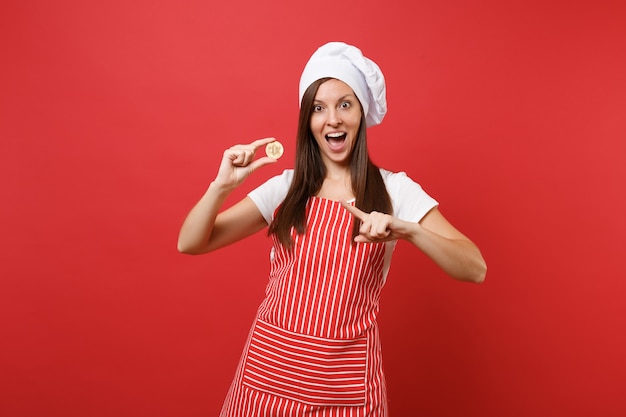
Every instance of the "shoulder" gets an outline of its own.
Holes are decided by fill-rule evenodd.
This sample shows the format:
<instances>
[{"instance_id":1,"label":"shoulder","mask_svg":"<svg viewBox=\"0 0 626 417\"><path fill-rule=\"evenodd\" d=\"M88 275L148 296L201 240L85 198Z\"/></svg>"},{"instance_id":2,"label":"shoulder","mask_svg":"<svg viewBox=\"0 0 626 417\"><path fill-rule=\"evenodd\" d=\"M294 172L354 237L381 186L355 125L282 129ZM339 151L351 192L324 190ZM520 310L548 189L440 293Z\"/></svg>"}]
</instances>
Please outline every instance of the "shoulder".
<instances>
[{"instance_id":1,"label":"shoulder","mask_svg":"<svg viewBox=\"0 0 626 417\"><path fill-rule=\"evenodd\" d=\"M380 172L384 182L387 188L390 193L399 189L406 186L415 186L422 188L418 183L413 180L404 172L394 172L381 168L380 167Z\"/></svg>"},{"instance_id":2,"label":"shoulder","mask_svg":"<svg viewBox=\"0 0 626 417\"><path fill-rule=\"evenodd\" d=\"M284 199L292 182L294 173L292 169L287 169L280 174L273 177L268 180L250 192L248 195L256 205L261 212L268 223L269 224L273 215L274 211Z\"/></svg>"},{"instance_id":3,"label":"shoulder","mask_svg":"<svg viewBox=\"0 0 626 417\"><path fill-rule=\"evenodd\" d=\"M405 172L393 172L381 168L380 172L388 192L392 201L395 216L404 220L417 222L431 209L439 203L433 198L423 189L421 185L408 176Z\"/></svg>"},{"instance_id":4,"label":"shoulder","mask_svg":"<svg viewBox=\"0 0 626 417\"><path fill-rule=\"evenodd\" d=\"M292 169L286 169L280 174L274 177L269 180L270 181L274 180L278 182L283 186L287 186L287 188L290 186L293 179L294 174L294 170Z\"/></svg>"},{"instance_id":5,"label":"shoulder","mask_svg":"<svg viewBox=\"0 0 626 417\"><path fill-rule=\"evenodd\" d=\"M280 174L273 177L269 179L263 183L251 192L252 193L271 191L272 192L279 192L284 189L286 193L292 182L294 173L293 169L287 169Z\"/></svg>"}]
</instances>

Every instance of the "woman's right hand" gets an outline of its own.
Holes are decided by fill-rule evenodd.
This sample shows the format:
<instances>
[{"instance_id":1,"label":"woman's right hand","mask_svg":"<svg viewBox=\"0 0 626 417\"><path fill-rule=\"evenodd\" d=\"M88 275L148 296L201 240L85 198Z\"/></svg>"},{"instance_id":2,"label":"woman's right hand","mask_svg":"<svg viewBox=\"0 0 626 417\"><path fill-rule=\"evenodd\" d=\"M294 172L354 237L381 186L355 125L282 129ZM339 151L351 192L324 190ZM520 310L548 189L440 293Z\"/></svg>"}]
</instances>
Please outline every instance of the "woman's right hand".
<instances>
[{"instance_id":1,"label":"woman's right hand","mask_svg":"<svg viewBox=\"0 0 626 417\"><path fill-rule=\"evenodd\" d=\"M245 145L236 145L226 150L223 155L219 170L214 182L222 187L232 190L238 186L253 172L260 167L268 164L275 163L276 160L265 156L255 160L255 156L258 149L276 140L275 138L264 138Z\"/></svg>"}]
</instances>

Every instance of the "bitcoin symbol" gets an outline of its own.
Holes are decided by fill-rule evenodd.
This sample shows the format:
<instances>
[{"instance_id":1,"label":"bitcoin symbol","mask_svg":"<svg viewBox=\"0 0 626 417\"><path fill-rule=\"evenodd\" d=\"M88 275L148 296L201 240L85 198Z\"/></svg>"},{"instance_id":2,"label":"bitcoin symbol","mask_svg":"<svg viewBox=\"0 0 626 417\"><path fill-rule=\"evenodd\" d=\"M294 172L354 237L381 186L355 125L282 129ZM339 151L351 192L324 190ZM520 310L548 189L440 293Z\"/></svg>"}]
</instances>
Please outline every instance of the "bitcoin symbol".
<instances>
[{"instance_id":1,"label":"bitcoin symbol","mask_svg":"<svg viewBox=\"0 0 626 417\"><path fill-rule=\"evenodd\" d=\"M282 155L284 150L283 145L279 142L277 140L266 145L265 151L268 157L272 158L273 159L279 159Z\"/></svg>"}]
</instances>

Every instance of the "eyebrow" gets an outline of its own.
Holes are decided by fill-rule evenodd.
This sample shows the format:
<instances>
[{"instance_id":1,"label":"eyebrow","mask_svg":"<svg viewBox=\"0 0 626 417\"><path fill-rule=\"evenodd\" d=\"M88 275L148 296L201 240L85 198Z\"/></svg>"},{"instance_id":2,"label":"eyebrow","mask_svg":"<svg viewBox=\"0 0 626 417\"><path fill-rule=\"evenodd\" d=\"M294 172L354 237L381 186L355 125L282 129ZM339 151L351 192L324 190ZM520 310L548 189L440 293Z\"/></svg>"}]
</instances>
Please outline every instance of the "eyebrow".
<instances>
[{"instance_id":1,"label":"eyebrow","mask_svg":"<svg viewBox=\"0 0 626 417\"><path fill-rule=\"evenodd\" d=\"M337 100L338 102L343 101L348 98L356 98L355 94L349 93L341 97ZM314 104L317 103L326 103L322 100L316 99L314 100Z\"/></svg>"}]
</instances>

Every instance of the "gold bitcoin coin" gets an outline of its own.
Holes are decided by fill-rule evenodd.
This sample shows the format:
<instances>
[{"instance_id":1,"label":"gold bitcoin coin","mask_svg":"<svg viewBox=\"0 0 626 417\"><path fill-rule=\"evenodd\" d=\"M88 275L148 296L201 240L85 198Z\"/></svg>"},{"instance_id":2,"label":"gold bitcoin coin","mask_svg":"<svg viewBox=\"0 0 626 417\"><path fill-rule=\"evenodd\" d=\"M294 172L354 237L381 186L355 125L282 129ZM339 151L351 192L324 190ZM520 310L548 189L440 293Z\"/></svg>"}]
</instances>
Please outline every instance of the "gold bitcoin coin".
<instances>
[{"instance_id":1,"label":"gold bitcoin coin","mask_svg":"<svg viewBox=\"0 0 626 417\"><path fill-rule=\"evenodd\" d=\"M279 142L277 140L266 145L265 150L267 156L273 159L279 159L282 155L284 151L283 145Z\"/></svg>"}]
</instances>

